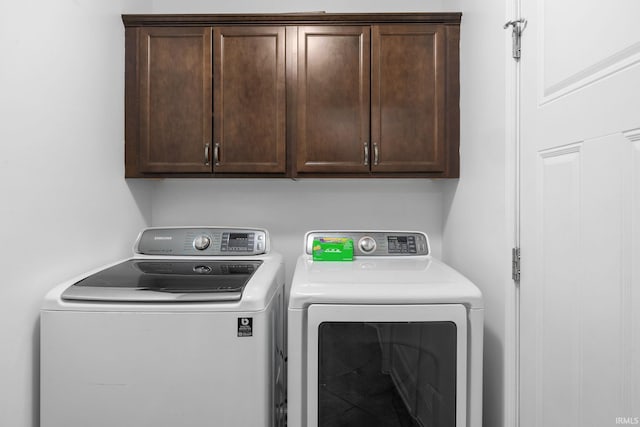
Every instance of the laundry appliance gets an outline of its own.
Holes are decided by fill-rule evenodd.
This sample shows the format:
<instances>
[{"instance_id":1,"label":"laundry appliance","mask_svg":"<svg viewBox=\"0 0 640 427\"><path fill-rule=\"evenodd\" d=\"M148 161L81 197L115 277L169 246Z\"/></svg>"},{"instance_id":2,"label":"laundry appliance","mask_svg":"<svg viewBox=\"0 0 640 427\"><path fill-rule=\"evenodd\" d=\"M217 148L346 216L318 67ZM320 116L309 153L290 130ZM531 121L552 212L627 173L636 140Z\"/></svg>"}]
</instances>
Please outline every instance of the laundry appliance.
<instances>
[{"instance_id":1,"label":"laundry appliance","mask_svg":"<svg viewBox=\"0 0 640 427\"><path fill-rule=\"evenodd\" d=\"M57 286L46 297L41 312L41 427L206 427L279 427L284 425L285 382L284 375L284 274L282 256L270 250L269 233L264 229L211 227L146 228L137 238L132 258L100 268Z\"/></svg>"},{"instance_id":2,"label":"laundry appliance","mask_svg":"<svg viewBox=\"0 0 640 427\"><path fill-rule=\"evenodd\" d=\"M288 307L288 427L480 427L482 394L483 304L480 290L461 274L432 256L427 235L421 232L387 231L309 231L305 237L303 254L298 258L291 286ZM314 242L345 237L353 242L353 261L313 261Z\"/></svg>"}]
</instances>

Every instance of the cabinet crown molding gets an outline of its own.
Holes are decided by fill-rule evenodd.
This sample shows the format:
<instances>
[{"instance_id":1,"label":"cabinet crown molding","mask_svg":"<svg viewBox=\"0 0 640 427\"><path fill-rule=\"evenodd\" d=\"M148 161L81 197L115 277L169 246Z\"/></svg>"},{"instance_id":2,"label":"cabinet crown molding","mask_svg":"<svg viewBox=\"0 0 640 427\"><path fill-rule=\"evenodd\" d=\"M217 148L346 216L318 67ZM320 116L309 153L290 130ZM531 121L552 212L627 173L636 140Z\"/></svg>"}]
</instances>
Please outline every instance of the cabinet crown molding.
<instances>
[{"instance_id":1,"label":"cabinet crown molding","mask_svg":"<svg viewBox=\"0 0 640 427\"><path fill-rule=\"evenodd\" d=\"M207 26L231 24L236 25L265 25L277 24L282 25L335 24L349 25L360 24L409 23L454 24L460 24L462 13L458 12L440 12L434 13L421 12L417 13L371 13L367 14L355 13L294 13L272 14L131 14L121 15L125 27L158 26Z\"/></svg>"}]
</instances>

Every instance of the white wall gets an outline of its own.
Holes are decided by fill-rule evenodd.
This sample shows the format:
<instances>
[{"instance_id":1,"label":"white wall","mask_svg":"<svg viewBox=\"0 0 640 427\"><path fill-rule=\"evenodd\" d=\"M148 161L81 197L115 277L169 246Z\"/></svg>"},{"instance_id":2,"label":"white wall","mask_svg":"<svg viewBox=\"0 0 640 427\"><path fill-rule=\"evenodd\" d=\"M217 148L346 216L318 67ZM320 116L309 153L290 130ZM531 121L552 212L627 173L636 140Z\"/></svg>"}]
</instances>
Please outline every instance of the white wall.
<instances>
[{"instance_id":1,"label":"white wall","mask_svg":"<svg viewBox=\"0 0 640 427\"><path fill-rule=\"evenodd\" d=\"M446 184L443 241L443 259L475 282L483 292L485 303L484 398L484 425L493 427L511 425L509 411L513 409L504 404L513 397L513 390L509 389L511 379L506 368L514 358L508 328L513 326L513 314L508 311L513 305L513 283L510 276L513 229L513 150L509 144L507 123L510 76L506 71L514 65L507 42L511 34L502 28L506 21L505 0L491 0L480 2L473 0L462 0L463 18L461 28L461 178Z\"/></svg>"},{"instance_id":2,"label":"white wall","mask_svg":"<svg viewBox=\"0 0 640 427\"><path fill-rule=\"evenodd\" d=\"M127 1L96 2L88 0L33 1L3 1L0 6L0 264L2 272L0 286L0 426L13 427L38 426L39 341L38 310L45 293L57 283L88 269L128 255L137 231L150 220L150 191L146 182L125 182L123 167L124 32L120 17L123 11L135 11Z\"/></svg>"}]
</instances>

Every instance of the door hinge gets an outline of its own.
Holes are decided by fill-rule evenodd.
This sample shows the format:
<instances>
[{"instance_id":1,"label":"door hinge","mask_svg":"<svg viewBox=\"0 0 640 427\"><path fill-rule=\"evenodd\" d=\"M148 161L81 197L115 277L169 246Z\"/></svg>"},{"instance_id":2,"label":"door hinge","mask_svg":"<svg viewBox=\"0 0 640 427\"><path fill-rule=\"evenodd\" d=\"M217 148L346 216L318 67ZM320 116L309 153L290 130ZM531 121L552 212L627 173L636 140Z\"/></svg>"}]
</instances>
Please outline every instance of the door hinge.
<instances>
[{"instance_id":1,"label":"door hinge","mask_svg":"<svg viewBox=\"0 0 640 427\"><path fill-rule=\"evenodd\" d=\"M521 54L521 37L523 32L527 25L527 19L521 18L517 20L509 21L504 25L504 29L506 29L510 26L512 26L512 56L514 60L519 61Z\"/></svg>"},{"instance_id":2,"label":"door hinge","mask_svg":"<svg viewBox=\"0 0 640 427\"><path fill-rule=\"evenodd\" d=\"M512 278L515 282L519 282L520 280L520 248L516 247L517 248L512 248Z\"/></svg>"}]
</instances>

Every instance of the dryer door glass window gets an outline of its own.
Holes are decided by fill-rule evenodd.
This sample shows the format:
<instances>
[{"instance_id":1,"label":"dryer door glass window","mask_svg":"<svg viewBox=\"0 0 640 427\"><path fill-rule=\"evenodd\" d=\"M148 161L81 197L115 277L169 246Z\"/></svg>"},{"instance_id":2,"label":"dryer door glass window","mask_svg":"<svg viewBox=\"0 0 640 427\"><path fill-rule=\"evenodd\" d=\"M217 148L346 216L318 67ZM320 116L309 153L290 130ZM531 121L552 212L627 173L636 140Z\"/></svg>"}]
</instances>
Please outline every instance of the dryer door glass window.
<instances>
[{"instance_id":1,"label":"dryer door glass window","mask_svg":"<svg viewBox=\"0 0 640 427\"><path fill-rule=\"evenodd\" d=\"M456 427L456 324L451 321L428 322L324 322L319 325L318 336L318 427Z\"/></svg>"}]
</instances>

